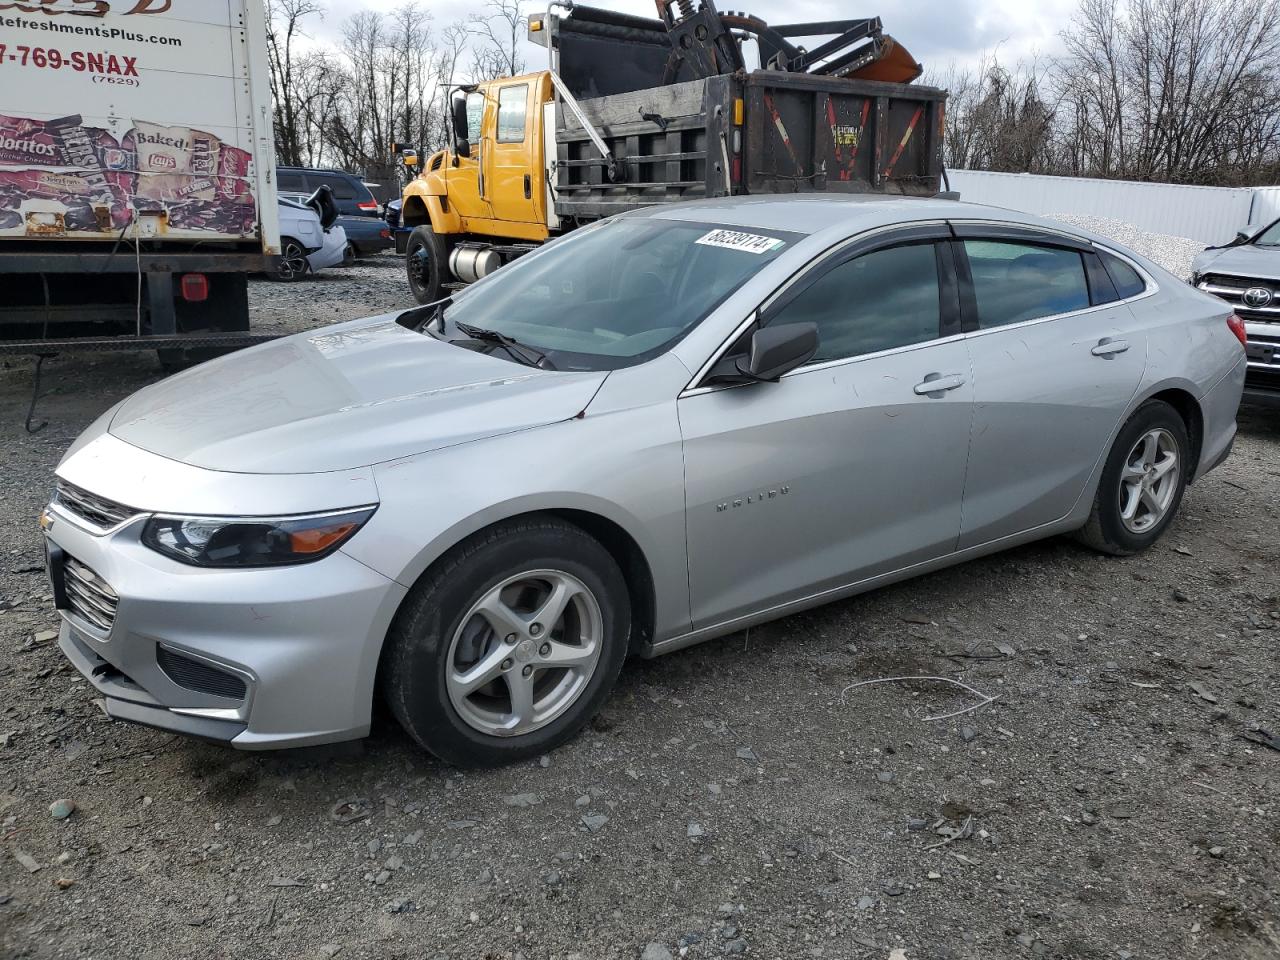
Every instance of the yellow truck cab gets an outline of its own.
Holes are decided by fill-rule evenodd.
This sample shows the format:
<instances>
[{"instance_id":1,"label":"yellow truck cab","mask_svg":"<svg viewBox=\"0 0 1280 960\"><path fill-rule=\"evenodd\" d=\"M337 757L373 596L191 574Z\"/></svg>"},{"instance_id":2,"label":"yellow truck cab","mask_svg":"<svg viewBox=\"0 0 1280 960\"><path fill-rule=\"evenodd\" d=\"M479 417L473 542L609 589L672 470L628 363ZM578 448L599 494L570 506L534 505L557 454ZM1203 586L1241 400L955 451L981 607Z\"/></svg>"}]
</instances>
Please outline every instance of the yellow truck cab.
<instances>
[{"instance_id":1,"label":"yellow truck cab","mask_svg":"<svg viewBox=\"0 0 1280 960\"><path fill-rule=\"evenodd\" d=\"M530 39L548 48L550 69L456 88L450 93L451 148L431 154L418 169L416 152L403 151L415 175L403 191L399 250L405 254L411 292L421 304L440 300L455 286L474 282L563 231L643 205L746 193L818 191L935 195L943 181L941 153L945 92L910 84L923 70L874 18L772 27L746 14L718 14L711 0L670 6L658 0L658 20L573 4L569 17L545 15L530 18ZM741 53L741 36L754 36L764 69L747 71ZM788 39L833 33L836 37L807 50Z\"/></svg>"},{"instance_id":2,"label":"yellow truck cab","mask_svg":"<svg viewBox=\"0 0 1280 960\"><path fill-rule=\"evenodd\" d=\"M457 118L455 128L465 123L465 136L455 135L454 149L438 151L425 160L422 173L409 183L403 192L402 225L412 229L407 246L410 285L417 300L425 303L440 298L443 284L453 281L473 282L511 257L534 247L550 236L549 212L552 202L547 186L547 127L543 118L551 102L552 84L548 70L462 88L452 101ZM493 249L496 240L513 247L503 252Z\"/></svg>"}]
</instances>

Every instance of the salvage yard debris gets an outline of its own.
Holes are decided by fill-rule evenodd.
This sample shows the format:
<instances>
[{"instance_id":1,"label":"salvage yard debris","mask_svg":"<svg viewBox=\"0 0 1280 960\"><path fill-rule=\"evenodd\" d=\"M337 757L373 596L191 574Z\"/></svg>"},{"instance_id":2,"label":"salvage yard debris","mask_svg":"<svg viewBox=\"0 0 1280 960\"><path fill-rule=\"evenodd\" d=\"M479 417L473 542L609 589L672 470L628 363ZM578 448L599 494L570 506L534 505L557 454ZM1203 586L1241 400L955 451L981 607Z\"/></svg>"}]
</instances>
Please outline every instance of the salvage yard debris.
<instances>
[{"instance_id":1,"label":"salvage yard debris","mask_svg":"<svg viewBox=\"0 0 1280 960\"><path fill-rule=\"evenodd\" d=\"M981 702L961 709L938 715L917 715L917 719L927 722L947 719L980 709L999 699L1001 695L988 695L979 690L960 681L938 676L905 676L874 679L856 682L845 687L841 693L842 703L850 690L866 686L885 683L920 681L941 682L955 685L981 698Z\"/></svg>"}]
</instances>

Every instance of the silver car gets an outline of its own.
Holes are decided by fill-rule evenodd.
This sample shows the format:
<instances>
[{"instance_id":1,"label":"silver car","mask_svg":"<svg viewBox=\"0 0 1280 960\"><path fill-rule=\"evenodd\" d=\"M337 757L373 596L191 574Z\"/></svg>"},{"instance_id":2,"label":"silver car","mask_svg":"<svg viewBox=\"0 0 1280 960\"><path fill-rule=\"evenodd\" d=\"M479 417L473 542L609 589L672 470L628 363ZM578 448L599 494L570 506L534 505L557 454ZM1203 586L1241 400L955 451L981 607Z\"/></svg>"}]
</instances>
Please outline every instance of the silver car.
<instances>
[{"instance_id":1,"label":"silver car","mask_svg":"<svg viewBox=\"0 0 1280 960\"><path fill-rule=\"evenodd\" d=\"M304 333L216 360L147 388L107 411L65 454L44 522L64 652L97 689L112 716L253 749L307 745L365 736L379 695L417 742L453 764L495 764L533 756L570 738L604 702L628 654L648 657L1031 540L1069 532L1113 555L1144 550L1167 530L1186 487L1229 455L1245 369L1242 332L1229 307L1118 246L1036 218L952 201L798 195L655 206L572 232L443 303Z\"/></svg>"},{"instance_id":2,"label":"silver car","mask_svg":"<svg viewBox=\"0 0 1280 960\"><path fill-rule=\"evenodd\" d=\"M1253 227L1240 232L1232 243L1219 247L1209 247L1194 259L1191 282L1200 289L1226 300L1246 324L1248 369L1245 392L1259 399L1280 400L1280 220L1261 228Z\"/></svg>"}]
</instances>

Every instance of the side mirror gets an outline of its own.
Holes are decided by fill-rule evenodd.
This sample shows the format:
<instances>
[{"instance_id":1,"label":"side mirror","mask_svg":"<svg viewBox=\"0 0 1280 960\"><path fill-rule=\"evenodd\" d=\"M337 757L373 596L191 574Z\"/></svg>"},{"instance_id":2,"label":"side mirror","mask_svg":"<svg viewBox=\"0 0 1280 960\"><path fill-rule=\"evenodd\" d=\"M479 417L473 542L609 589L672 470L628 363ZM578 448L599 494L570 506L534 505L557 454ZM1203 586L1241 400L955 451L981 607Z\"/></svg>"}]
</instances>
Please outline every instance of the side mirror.
<instances>
[{"instance_id":1,"label":"side mirror","mask_svg":"<svg viewBox=\"0 0 1280 960\"><path fill-rule=\"evenodd\" d=\"M471 152L468 137L469 129L466 97L456 97L451 102L451 110L452 128L456 153L460 156L469 157Z\"/></svg>"},{"instance_id":2,"label":"side mirror","mask_svg":"<svg viewBox=\"0 0 1280 960\"><path fill-rule=\"evenodd\" d=\"M1248 231L1242 230L1236 233L1235 238L1232 245L1239 245L1247 243L1252 239L1252 235Z\"/></svg>"},{"instance_id":3,"label":"side mirror","mask_svg":"<svg viewBox=\"0 0 1280 960\"><path fill-rule=\"evenodd\" d=\"M819 338L816 324L808 322L765 327L755 332L752 337L748 357L738 359L737 365L739 372L755 380L776 381L784 374L804 364L814 356L819 346Z\"/></svg>"},{"instance_id":4,"label":"side mirror","mask_svg":"<svg viewBox=\"0 0 1280 960\"><path fill-rule=\"evenodd\" d=\"M785 324L758 329L752 334L746 354L722 358L708 377L707 383L739 383L765 381L774 382L786 373L808 362L816 354L819 344L818 330L814 322Z\"/></svg>"}]
</instances>

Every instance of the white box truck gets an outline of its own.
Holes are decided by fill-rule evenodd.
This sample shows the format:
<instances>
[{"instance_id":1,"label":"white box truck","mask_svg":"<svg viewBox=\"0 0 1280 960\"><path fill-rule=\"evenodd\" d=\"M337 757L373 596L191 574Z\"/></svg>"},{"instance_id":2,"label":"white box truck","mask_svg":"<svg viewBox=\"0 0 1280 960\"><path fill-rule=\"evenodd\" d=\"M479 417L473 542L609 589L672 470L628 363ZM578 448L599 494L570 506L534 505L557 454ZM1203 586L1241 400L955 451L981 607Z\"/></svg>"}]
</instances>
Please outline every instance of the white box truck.
<instances>
[{"instance_id":1,"label":"white box truck","mask_svg":"<svg viewBox=\"0 0 1280 960\"><path fill-rule=\"evenodd\" d=\"M0 354L153 346L174 361L250 343L246 277L273 268L280 247L264 9L258 0L0 0Z\"/></svg>"}]
</instances>

